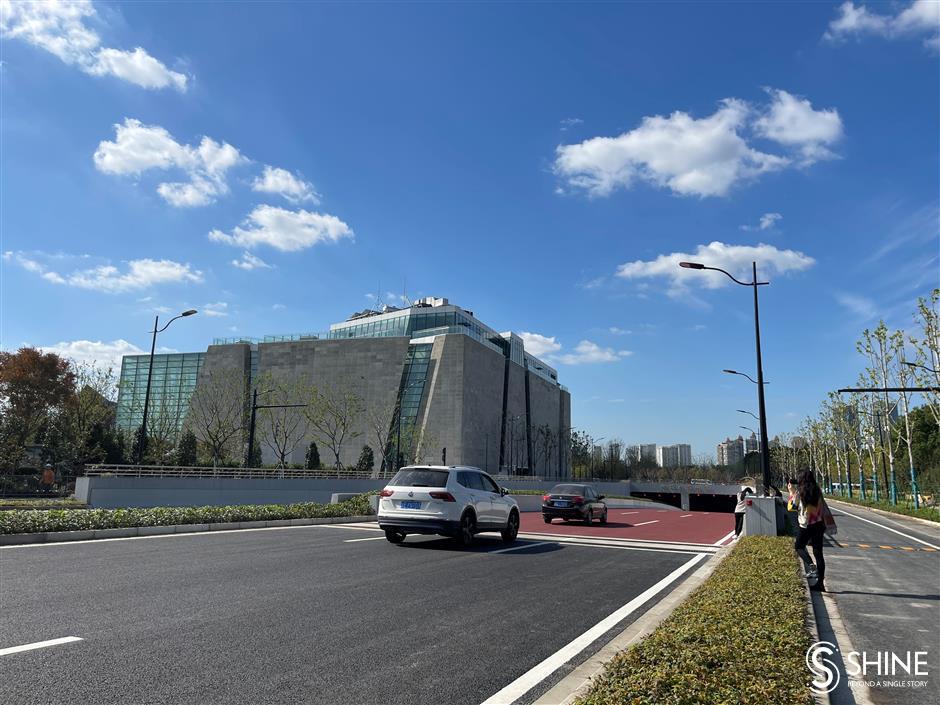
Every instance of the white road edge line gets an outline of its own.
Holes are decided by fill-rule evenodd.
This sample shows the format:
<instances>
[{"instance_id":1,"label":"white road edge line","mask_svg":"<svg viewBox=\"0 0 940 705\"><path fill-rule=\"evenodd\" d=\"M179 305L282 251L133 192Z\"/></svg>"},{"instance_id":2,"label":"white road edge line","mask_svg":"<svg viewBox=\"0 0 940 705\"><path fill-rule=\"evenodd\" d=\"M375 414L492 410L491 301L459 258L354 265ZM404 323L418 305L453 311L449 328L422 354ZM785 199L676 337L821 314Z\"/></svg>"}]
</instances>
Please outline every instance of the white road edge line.
<instances>
[{"instance_id":1,"label":"white road edge line","mask_svg":"<svg viewBox=\"0 0 940 705\"><path fill-rule=\"evenodd\" d=\"M675 581L697 563L705 558L706 554L700 554L694 557L581 635L528 671L482 703L482 705L511 705L563 665L575 657L597 639L620 622L666 587Z\"/></svg>"},{"instance_id":2,"label":"white road edge line","mask_svg":"<svg viewBox=\"0 0 940 705\"><path fill-rule=\"evenodd\" d=\"M652 520L650 521L642 522L632 525L635 526L641 526L659 522L659 520Z\"/></svg>"},{"instance_id":3,"label":"white road edge line","mask_svg":"<svg viewBox=\"0 0 940 705\"><path fill-rule=\"evenodd\" d=\"M508 548L500 549L493 551L487 551L486 554L496 554L520 550L540 546L557 543L558 542L546 541L541 542L529 543Z\"/></svg>"},{"instance_id":4,"label":"white road edge line","mask_svg":"<svg viewBox=\"0 0 940 705\"><path fill-rule=\"evenodd\" d=\"M629 511L631 512L626 512L620 513L623 515L627 515L641 513L638 511Z\"/></svg>"},{"instance_id":5,"label":"white road edge line","mask_svg":"<svg viewBox=\"0 0 940 705\"><path fill-rule=\"evenodd\" d=\"M725 541L726 541L734 535L734 531L731 531L713 544L713 545L720 546L718 545L723 545Z\"/></svg>"},{"instance_id":6,"label":"white road edge line","mask_svg":"<svg viewBox=\"0 0 940 705\"><path fill-rule=\"evenodd\" d=\"M839 506L838 510L846 515L877 526L914 541L918 542L936 550L940 550L940 547L918 538L902 532L880 523L865 518L846 511Z\"/></svg>"},{"instance_id":7,"label":"white road edge line","mask_svg":"<svg viewBox=\"0 0 940 705\"><path fill-rule=\"evenodd\" d=\"M369 541L382 540L386 538L385 536L379 536L377 537L371 537L356 539L352 539L344 540L344 543L356 542Z\"/></svg>"},{"instance_id":8,"label":"white road edge line","mask_svg":"<svg viewBox=\"0 0 940 705\"><path fill-rule=\"evenodd\" d=\"M71 636L39 642L18 646L0 649L0 656L43 648L84 640L82 638Z\"/></svg>"},{"instance_id":9,"label":"white road edge line","mask_svg":"<svg viewBox=\"0 0 940 705\"><path fill-rule=\"evenodd\" d=\"M694 516L691 514L685 514L687 515L682 515L678 518L685 518L690 516Z\"/></svg>"}]
</instances>

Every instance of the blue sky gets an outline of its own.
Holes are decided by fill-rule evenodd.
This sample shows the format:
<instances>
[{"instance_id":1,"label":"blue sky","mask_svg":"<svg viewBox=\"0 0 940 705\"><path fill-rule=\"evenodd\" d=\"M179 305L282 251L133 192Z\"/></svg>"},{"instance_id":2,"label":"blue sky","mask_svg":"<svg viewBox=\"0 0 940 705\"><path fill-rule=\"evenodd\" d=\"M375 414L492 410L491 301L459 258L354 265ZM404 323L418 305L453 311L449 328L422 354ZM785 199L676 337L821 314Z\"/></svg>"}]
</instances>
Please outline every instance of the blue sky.
<instances>
[{"instance_id":1,"label":"blue sky","mask_svg":"<svg viewBox=\"0 0 940 705\"><path fill-rule=\"evenodd\" d=\"M883 317L894 327L909 326L916 298L938 284L939 4L712 3L546 4L320 4L10 3L0 0L2 121L2 348L31 344L99 360L147 346L151 316L196 307L201 315L175 323L159 340L163 348L200 351L214 337L317 331L382 297L445 295L496 328L529 334L530 346L556 365L573 398L572 422L602 437L638 442L690 442L699 455L745 423L735 409L757 407L752 384L719 373L725 367L754 372L751 292L674 265L688 254L742 273L755 256L772 285L761 290L769 433L791 431L829 390L854 381L862 364L853 347L860 331Z\"/></svg>"}]
</instances>

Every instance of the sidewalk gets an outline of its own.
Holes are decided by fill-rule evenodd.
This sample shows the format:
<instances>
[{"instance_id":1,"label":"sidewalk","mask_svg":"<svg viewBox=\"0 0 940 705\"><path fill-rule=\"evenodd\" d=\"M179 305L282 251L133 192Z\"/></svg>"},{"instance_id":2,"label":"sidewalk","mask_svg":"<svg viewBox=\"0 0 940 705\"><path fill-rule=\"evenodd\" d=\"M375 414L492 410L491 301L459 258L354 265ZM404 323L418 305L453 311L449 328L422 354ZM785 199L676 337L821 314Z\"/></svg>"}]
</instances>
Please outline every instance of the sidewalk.
<instances>
[{"instance_id":1,"label":"sidewalk","mask_svg":"<svg viewBox=\"0 0 940 705\"><path fill-rule=\"evenodd\" d=\"M866 652L869 662L888 651L906 660L909 652L926 652L927 676L910 675L900 667L879 676L877 666L870 669L868 675L869 688L849 681L843 663L839 665L843 683L832 694L833 705L848 703L884 705L912 705L940 701L940 528L902 517L891 517L856 506L830 502L839 530L836 536L828 540L825 552L827 567L826 584L829 592L824 596L814 595L814 608L820 628L820 638L838 644L843 661L849 651ZM909 681L921 681L923 685L912 685Z\"/></svg>"}]
</instances>

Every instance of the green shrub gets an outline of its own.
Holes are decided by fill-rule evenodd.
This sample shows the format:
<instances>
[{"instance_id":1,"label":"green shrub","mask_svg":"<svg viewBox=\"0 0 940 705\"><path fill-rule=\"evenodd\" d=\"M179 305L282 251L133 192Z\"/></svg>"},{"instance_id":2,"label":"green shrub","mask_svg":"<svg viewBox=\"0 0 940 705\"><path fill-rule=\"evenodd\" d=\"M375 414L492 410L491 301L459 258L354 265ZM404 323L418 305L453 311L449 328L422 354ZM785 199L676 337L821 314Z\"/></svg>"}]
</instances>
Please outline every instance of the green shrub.
<instances>
[{"instance_id":1,"label":"green shrub","mask_svg":"<svg viewBox=\"0 0 940 705\"><path fill-rule=\"evenodd\" d=\"M802 573L789 539L769 537L745 537L706 581L655 630L639 643L613 657L587 694L576 701L577 705L769 705L811 705L809 674L803 659L811 641L804 622L805 596Z\"/></svg>"},{"instance_id":2,"label":"green shrub","mask_svg":"<svg viewBox=\"0 0 940 705\"><path fill-rule=\"evenodd\" d=\"M344 502L333 504L301 503L282 505L248 505L106 509L0 510L0 534L10 534L170 525L336 517L368 515L372 513L367 495L359 495Z\"/></svg>"}]
</instances>

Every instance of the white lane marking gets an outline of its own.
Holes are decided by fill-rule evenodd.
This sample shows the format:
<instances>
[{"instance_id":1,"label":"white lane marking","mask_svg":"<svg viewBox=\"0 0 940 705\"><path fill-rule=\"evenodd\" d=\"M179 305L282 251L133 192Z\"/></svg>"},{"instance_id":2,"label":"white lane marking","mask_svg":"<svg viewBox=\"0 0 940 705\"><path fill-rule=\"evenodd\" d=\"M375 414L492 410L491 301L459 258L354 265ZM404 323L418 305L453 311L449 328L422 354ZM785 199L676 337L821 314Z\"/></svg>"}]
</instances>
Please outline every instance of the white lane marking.
<instances>
[{"instance_id":1,"label":"white lane marking","mask_svg":"<svg viewBox=\"0 0 940 705\"><path fill-rule=\"evenodd\" d=\"M701 543L689 541L672 541L653 539L645 539L623 538L608 536L591 536L583 534L578 535L566 534L556 534L552 532L520 532L518 537L527 538L536 538L543 539L550 538L555 539L560 538L583 539L588 538L593 541L607 541L621 543L627 543L638 542L653 544L692 546L701 547L707 549L714 547L717 544L709 543Z\"/></svg>"},{"instance_id":2,"label":"white lane marking","mask_svg":"<svg viewBox=\"0 0 940 705\"><path fill-rule=\"evenodd\" d=\"M652 521L641 522L634 525L632 526L641 526L659 522L659 520L650 520Z\"/></svg>"},{"instance_id":3,"label":"white lane marking","mask_svg":"<svg viewBox=\"0 0 940 705\"><path fill-rule=\"evenodd\" d=\"M345 543L356 542L369 541L382 540L386 538L385 536L379 536L377 537L371 537L356 539L352 539L344 540Z\"/></svg>"},{"instance_id":4,"label":"white lane marking","mask_svg":"<svg viewBox=\"0 0 940 705\"><path fill-rule=\"evenodd\" d=\"M83 640L82 638L71 636L39 642L18 646L0 649L0 656L27 651L49 647Z\"/></svg>"},{"instance_id":5,"label":"white lane marking","mask_svg":"<svg viewBox=\"0 0 940 705\"><path fill-rule=\"evenodd\" d=\"M690 516L694 516L691 514L685 514L687 515L682 515L678 518L685 518Z\"/></svg>"},{"instance_id":6,"label":"white lane marking","mask_svg":"<svg viewBox=\"0 0 940 705\"><path fill-rule=\"evenodd\" d=\"M620 514L624 515L628 515L635 514L639 513L639 511L632 511L628 512L623 512Z\"/></svg>"},{"instance_id":7,"label":"white lane marking","mask_svg":"<svg viewBox=\"0 0 940 705\"><path fill-rule=\"evenodd\" d=\"M577 543L566 541L557 541L556 544L575 547L600 548L620 550L637 551L668 553L683 553L697 555L712 555L716 552L689 547L648 547L629 545L621 545L590 543Z\"/></svg>"},{"instance_id":8,"label":"white lane marking","mask_svg":"<svg viewBox=\"0 0 940 705\"><path fill-rule=\"evenodd\" d=\"M734 531L731 531L713 544L714 545L722 545L726 541L734 536Z\"/></svg>"},{"instance_id":9,"label":"white lane marking","mask_svg":"<svg viewBox=\"0 0 940 705\"><path fill-rule=\"evenodd\" d=\"M510 705L527 693L538 684L576 656L597 639L620 622L666 587L675 581L692 567L705 558L705 553L695 556L661 580L566 645L486 700L482 705Z\"/></svg>"},{"instance_id":10,"label":"white lane marking","mask_svg":"<svg viewBox=\"0 0 940 705\"><path fill-rule=\"evenodd\" d=\"M652 540L622 539L588 536L583 537L562 535L554 536L547 534L519 534L523 538L531 538L577 544L586 543L596 545L608 545L617 547L626 546L637 546L650 548L677 549L692 549L698 552L716 553L720 548L710 544L698 544L690 542L671 542Z\"/></svg>"},{"instance_id":11,"label":"white lane marking","mask_svg":"<svg viewBox=\"0 0 940 705\"><path fill-rule=\"evenodd\" d=\"M889 531L932 548L936 550L940 550L940 547L908 534L902 532L880 523L879 523L845 511L841 506L837 509L842 513L854 518L874 525Z\"/></svg>"},{"instance_id":12,"label":"white lane marking","mask_svg":"<svg viewBox=\"0 0 940 705\"><path fill-rule=\"evenodd\" d=\"M159 539L200 536L210 536L238 533L246 533L266 531L275 531L295 529L320 529L337 528L372 531L383 531L378 528L370 529L360 525L330 524L285 526L273 527L257 527L253 528L207 531L187 532L141 536L75 540L39 543L6 545L0 546L0 551L6 550L93 543L97 544L121 541Z\"/></svg>"},{"instance_id":13,"label":"white lane marking","mask_svg":"<svg viewBox=\"0 0 940 705\"><path fill-rule=\"evenodd\" d=\"M548 545L556 542L545 541L541 542L529 543L507 548L486 552L489 554L496 554L520 550L544 545Z\"/></svg>"}]
</instances>

